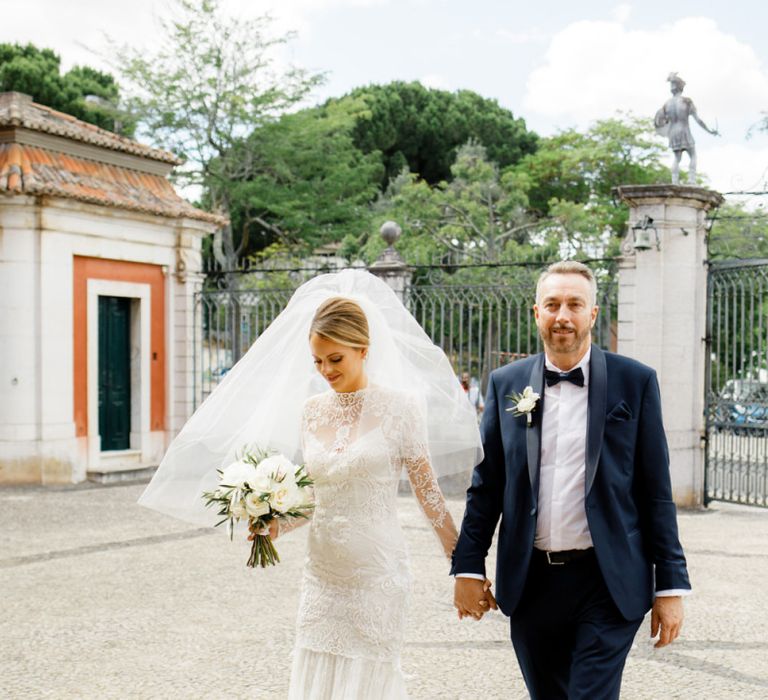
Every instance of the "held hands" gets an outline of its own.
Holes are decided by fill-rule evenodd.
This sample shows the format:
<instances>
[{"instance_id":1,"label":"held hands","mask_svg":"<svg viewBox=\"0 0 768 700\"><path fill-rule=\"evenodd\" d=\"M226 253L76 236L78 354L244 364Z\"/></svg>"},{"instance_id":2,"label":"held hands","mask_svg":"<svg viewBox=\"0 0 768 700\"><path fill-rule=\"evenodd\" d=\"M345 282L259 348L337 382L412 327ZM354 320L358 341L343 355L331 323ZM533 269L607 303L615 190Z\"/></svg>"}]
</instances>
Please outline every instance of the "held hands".
<instances>
[{"instance_id":1,"label":"held hands","mask_svg":"<svg viewBox=\"0 0 768 700\"><path fill-rule=\"evenodd\" d=\"M674 641L679 635L683 620L683 604L681 596L662 596L656 598L653 604L651 616L651 638L655 638L658 634L659 638L654 647L659 648L666 646Z\"/></svg>"},{"instance_id":2,"label":"held hands","mask_svg":"<svg viewBox=\"0 0 768 700\"><path fill-rule=\"evenodd\" d=\"M491 609L498 610L495 598L490 590L492 582L486 578L485 581L473 578L455 577L454 606L457 610L459 619L466 617L472 617L477 620L481 619L483 615Z\"/></svg>"}]
</instances>

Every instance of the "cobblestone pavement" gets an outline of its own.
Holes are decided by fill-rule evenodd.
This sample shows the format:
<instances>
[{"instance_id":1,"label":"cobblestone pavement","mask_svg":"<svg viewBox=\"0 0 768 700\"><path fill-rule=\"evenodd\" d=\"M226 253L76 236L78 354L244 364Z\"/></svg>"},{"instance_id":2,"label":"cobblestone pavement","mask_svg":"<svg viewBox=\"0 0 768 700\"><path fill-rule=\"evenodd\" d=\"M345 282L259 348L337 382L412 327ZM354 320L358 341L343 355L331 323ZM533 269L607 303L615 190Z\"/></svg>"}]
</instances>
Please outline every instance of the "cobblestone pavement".
<instances>
[{"instance_id":1,"label":"cobblestone pavement","mask_svg":"<svg viewBox=\"0 0 768 700\"><path fill-rule=\"evenodd\" d=\"M284 562L270 571L246 569L247 545L241 540L230 543L223 530L200 530L136 506L143 484L62 488L2 488L0 492L0 698L285 698L306 527L277 541ZM651 649L647 620L638 634L625 673L623 698L767 698L768 690L768 511L715 503L708 511L680 514L681 535L688 554L695 594L686 601L686 621L681 640L663 651ZM402 522L411 548L415 590L403 662L413 700L523 698L527 697L509 640L507 620L498 612L478 622L457 620L451 606L452 584L437 543L411 497L401 497ZM450 502L455 517L460 518L464 505L458 500Z\"/></svg>"}]
</instances>

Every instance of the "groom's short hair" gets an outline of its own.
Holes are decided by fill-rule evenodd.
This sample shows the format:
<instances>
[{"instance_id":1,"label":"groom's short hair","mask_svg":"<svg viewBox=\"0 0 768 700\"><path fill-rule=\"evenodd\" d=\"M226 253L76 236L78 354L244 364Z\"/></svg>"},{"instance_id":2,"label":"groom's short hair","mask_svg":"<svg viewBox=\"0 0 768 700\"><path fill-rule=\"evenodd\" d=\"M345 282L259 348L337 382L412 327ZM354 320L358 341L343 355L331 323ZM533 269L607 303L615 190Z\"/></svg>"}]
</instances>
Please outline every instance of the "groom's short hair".
<instances>
[{"instance_id":1,"label":"groom's short hair","mask_svg":"<svg viewBox=\"0 0 768 700\"><path fill-rule=\"evenodd\" d=\"M539 276L536 287L536 301L538 304L540 288L543 281L553 274L579 274L588 280L590 286L591 298L591 302L593 306L597 304L597 285L595 277L591 269L581 262L570 260L565 260L554 263L548 266Z\"/></svg>"}]
</instances>

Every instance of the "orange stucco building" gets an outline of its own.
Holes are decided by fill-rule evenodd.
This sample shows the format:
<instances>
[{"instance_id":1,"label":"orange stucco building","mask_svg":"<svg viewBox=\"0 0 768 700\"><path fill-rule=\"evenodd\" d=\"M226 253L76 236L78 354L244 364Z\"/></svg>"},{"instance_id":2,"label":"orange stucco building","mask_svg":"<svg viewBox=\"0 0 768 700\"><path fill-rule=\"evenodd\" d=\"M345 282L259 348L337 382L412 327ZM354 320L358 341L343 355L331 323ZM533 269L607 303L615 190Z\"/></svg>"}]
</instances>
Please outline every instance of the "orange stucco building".
<instances>
[{"instance_id":1,"label":"orange stucco building","mask_svg":"<svg viewBox=\"0 0 768 700\"><path fill-rule=\"evenodd\" d=\"M0 93L0 483L56 483L131 478L157 464L170 440L192 411L194 295L200 284L201 241L225 221L220 217L197 209L177 195L168 178L178 159L173 155L101 129L41 105L18 93Z\"/></svg>"}]
</instances>

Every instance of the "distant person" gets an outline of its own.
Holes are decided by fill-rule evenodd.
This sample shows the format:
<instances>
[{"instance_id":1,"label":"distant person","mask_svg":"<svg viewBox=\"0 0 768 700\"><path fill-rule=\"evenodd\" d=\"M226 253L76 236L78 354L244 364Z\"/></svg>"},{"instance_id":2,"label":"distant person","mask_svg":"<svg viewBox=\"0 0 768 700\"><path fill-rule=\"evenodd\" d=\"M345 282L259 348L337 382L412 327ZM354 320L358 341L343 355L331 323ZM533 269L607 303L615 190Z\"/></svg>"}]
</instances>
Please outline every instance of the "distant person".
<instances>
[{"instance_id":1,"label":"distant person","mask_svg":"<svg viewBox=\"0 0 768 700\"><path fill-rule=\"evenodd\" d=\"M467 396L470 403L474 408L478 416L481 415L484 407L484 403L478 381L472 378L469 372L463 372L461 376L461 384Z\"/></svg>"}]
</instances>

